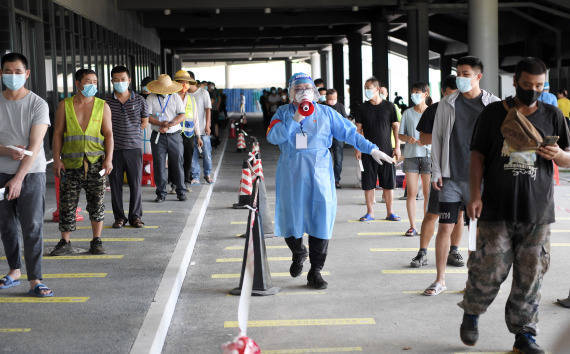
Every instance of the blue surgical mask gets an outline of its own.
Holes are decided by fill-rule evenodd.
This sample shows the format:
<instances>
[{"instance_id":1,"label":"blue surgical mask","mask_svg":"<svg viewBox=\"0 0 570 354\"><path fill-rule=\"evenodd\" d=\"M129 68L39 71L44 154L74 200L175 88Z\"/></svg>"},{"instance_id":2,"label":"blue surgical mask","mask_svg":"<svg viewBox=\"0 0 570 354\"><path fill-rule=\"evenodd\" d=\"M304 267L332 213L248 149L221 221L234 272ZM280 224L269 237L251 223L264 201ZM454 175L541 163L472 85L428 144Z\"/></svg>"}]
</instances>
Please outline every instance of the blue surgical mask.
<instances>
[{"instance_id":1,"label":"blue surgical mask","mask_svg":"<svg viewBox=\"0 0 570 354\"><path fill-rule=\"evenodd\" d=\"M114 82L113 84L114 90L118 92L118 93L122 93L126 91L128 89L129 83L125 81L123 82Z\"/></svg>"},{"instance_id":2,"label":"blue surgical mask","mask_svg":"<svg viewBox=\"0 0 570 354\"><path fill-rule=\"evenodd\" d=\"M365 89L365 97L369 100L373 98L375 94L375 91L372 89Z\"/></svg>"},{"instance_id":3,"label":"blue surgical mask","mask_svg":"<svg viewBox=\"0 0 570 354\"><path fill-rule=\"evenodd\" d=\"M411 99L414 104L415 105L419 105L423 100L423 95L420 93L414 93L411 95Z\"/></svg>"},{"instance_id":4,"label":"blue surgical mask","mask_svg":"<svg viewBox=\"0 0 570 354\"><path fill-rule=\"evenodd\" d=\"M457 87L461 93L464 93L469 91L472 89L471 82L471 78L465 77L458 77L460 76L456 77L456 83Z\"/></svg>"},{"instance_id":5,"label":"blue surgical mask","mask_svg":"<svg viewBox=\"0 0 570 354\"><path fill-rule=\"evenodd\" d=\"M24 74L3 74L2 76L2 80L4 84L9 90L13 90L14 91L19 89L24 86L24 85L26 81L26 75Z\"/></svg>"},{"instance_id":6,"label":"blue surgical mask","mask_svg":"<svg viewBox=\"0 0 570 354\"><path fill-rule=\"evenodd\" d=\"M82 91L80 92L86 97L90 97L94 96L97 92L97 86L93 84L86 84L88 85L84 85L84 87Z\"/></svg>"},{"instance_id":7,"label":"blue surgical mask","mask_svg":"<svg viewBox=\"0 0 570 354\"><path fill-rule=\"evenodd\" d=\"M321 95L320 97L319 95L319 102L321 102L321 103L326 101L326 97L325 95Z\"/></svg>"},{"instance_id":8,"label":"blue surgical mask","mask_svg":"<svg viewBox=\"0 0 570 354\"><path fill-rule=\"evenodd\" d=\"M147 87L148 86L143 86L142 89L143 92L146 93L150 93L150 92Z\"/></svg>"}]
</instances>

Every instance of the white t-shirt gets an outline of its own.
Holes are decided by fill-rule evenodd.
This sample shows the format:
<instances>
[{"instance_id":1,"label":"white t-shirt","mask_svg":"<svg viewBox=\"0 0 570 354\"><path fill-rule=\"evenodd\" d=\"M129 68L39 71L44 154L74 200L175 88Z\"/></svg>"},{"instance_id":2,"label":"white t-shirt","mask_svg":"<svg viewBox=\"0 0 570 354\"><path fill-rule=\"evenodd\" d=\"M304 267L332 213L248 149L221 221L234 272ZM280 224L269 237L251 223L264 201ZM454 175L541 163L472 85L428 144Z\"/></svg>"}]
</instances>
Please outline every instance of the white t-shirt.
<instances>
[{"instance_id":1,"label":"white t-shirt","mask_svg":"<svg viewBox=\"0 0 570 354\"><path fill-rule=\"evenodd\" d=\"M196 102L196 117L198 118L200 135L205 135L206 121L206 116L205 109L211 109L212 107L210 96L207 90L200 88L193 93L187 92L195 98Z\"/></svg>"},{"instance_id":2,"label":"white t-shirt","mask_svg":"<svg viewBox=\"0 0 570 354\"><path fill-rule=\"evenodd\" d=\"M162 96L154 94L149 94L146 99L148 110L154 119L161 121L171 121L181 114L185 114L185 106L179 95L176 92L175 94ZM181 126L178 124L168 129L167 133L174 133L181 130ZM159 131L159 127L153 124L151 128L154 131ZM161 114L164 108L164 114Z\"/></svg>"},{"instance_id":3,"label":"white t-shirt","mask_svg":"<svg viewBox=\"0 0 570 354\"><path fill-rule=\"evenodd\" d=\"M29 146L30 142L29 140L31 129L33 125L45 124L50 126L49 108L47 102L37 95L30 91L25 97L19 100L7 100L1 92L0 95L0 146L15 145ZM15 174L20 166L21 161L14 160L9 156L0 156L0 173ZM42 144L34 162L28 173L40 173L46 171L46 161L43 144Z\"/></svg>"}]
</instances>

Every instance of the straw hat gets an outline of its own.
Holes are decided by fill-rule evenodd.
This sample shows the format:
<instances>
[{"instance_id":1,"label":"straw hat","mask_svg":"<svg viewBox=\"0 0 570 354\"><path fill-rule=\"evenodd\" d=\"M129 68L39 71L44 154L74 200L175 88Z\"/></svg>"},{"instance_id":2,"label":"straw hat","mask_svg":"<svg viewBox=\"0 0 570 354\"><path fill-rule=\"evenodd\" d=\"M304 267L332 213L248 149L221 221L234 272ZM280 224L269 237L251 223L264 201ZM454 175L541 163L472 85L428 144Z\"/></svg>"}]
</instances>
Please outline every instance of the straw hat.
<instances>
[{"instance_id":1,"label":"straw hat","mask_svg":"<svg viewBox=\"0 0 570 354\"><path fill-rule=\"evenodd\" d=\"M192 79L188 72L184 70L180 70L176 72L173 80L176 81L187 81L190 85L194 85L197 83L196 80Z\"/></svg>"},{"instance_id":2,"label":"straw hat","mask_svg":"<svg viewBox=\"0 0 570 354\"><path fill-rule=\"evenodd\" d=\"M147 85L147 89L152 93L165 95L170 94L176 93L182 89L182 84L171 80L170 76L166 74L161 74L158 79L151 82Z\"/></svg>"}]
</instances>

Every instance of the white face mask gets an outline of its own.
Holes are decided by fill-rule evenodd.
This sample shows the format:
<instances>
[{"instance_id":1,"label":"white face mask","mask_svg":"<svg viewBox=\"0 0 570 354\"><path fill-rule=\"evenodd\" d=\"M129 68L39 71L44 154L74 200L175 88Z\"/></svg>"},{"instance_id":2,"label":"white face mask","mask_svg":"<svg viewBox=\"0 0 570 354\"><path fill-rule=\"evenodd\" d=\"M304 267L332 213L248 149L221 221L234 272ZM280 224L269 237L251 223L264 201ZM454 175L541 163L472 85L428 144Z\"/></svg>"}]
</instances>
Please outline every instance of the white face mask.
<instances>
[{"instance_id":1,"label":"white face mask","mask_svg":"<svg viewBox=\"0 0 570 354\"><path fill-rule=\"evenodd\" d=\"M301 102L306 100L312 102L314 99L314 94L313 89L305 89L301 90L297 90L295 93L295 100L297 103L301 103Z\"/></svg>"}]
</instances>

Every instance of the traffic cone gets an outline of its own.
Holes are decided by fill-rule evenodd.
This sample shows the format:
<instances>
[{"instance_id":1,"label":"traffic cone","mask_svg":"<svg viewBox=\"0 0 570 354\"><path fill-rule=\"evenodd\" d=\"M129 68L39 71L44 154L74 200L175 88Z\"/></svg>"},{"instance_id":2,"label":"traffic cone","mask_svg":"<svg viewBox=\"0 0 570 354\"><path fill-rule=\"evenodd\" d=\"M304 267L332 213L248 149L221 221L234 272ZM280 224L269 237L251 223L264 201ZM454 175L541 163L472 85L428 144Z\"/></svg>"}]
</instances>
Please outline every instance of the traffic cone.
<instances>
[{"instance_id":1,"label":"traffic cone","mask_svg":"<svg viewBox=\"0 0 570 354\"><path fill-rule=\"evenodd\" d=\"M252 172L246 159L242 165L242 170L240 182L240 187L239 192L238 203L233 204L233 209L241 209L246 208L246 205L250 204L251 200L252 190Z\"/></svg>"},{"instance_id":2,"label":"traffic cone","mask_svg":"<svg viewBox=\"0 0 570 354\"><path fill-rule=\"evenodd\" d=\"M252 143L252 149L251 153L255 156L256 159L260 159L260 148L258 140L254 137L251 137Z\"/></svg>"},{"instance_id":3,"label":"traffic cone","mask_svg":"<svg viewBox=\"0 0 570 354\"><path fill-rule=\"evenodd\" d=\"M239 132L241 133L238 133L237 148L237 152L242 152L246 150L246 146L245 139L243 132Z\"/></svg>"},{"instance_id":4,"label":"traffic cone","mask_svg":"<svg viewBox=\"0 0 570 354\"><path fill-rule=\"evenodd\" d=\"M57 208L55 212L53 212L52 217L52 221L55 222L59 222L60 218L59 214L60 198L60 180L61 179L56 176L55 177L55 184L56 198ZM82 209L78 207L76 210L76 221L84 221L84 217L79 213L83 210Z\"/></svg>"},{"instance_id":5,"label":"traffic cone","mask_svg":"<svg viewBox=\"0 0 570 354\"><path fill-rule=\"evenodd\" d=\"M259 200L259 184L260 178L256 178L254 182L254 196L251 203L248 219L245 245L239 287L232 289L229 294L236 295L240 295L244 281L244 276L246 269L247 257L250 244L253 246L254 254L253 285L251 295L262 296L273 295L278 293L281 289L272 286L269 264L267 258L266 248L263 235L263 217L258 211L257 207ZM253 242L249 241L251 237Z\"/></svg>"},{"instance_id":6,"label":"traffic cone","mask_svg":"<svg viewBox=\"0 0 570 354\"><path fill-rule=\"evenodd\" d=\"M236 137L236 128L234 123L233 120L230 126L230 130L229 137L231 139L235 139Z\"/></svg>"}]
</instances>

